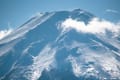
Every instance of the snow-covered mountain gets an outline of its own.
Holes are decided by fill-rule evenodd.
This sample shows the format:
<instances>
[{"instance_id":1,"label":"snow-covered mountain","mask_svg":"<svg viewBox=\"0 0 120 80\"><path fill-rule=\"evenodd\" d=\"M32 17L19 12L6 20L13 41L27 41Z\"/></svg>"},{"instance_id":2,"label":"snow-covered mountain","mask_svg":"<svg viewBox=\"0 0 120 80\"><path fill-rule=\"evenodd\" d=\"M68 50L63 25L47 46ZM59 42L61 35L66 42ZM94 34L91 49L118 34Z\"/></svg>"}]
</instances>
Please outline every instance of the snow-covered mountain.
<instances>
[{"instance_id":1,"label":"snow-covered mountain","mask_svg":"<svg viewBox=\"0 0 120 80\"><path fill-rule=\"evenodd\" d=\"M4 38L0 40L0 79L3 80L120 80L120 33L119 35L120 29L120 24L118 23L114 23L104 20L100 20L90 13L82 10L80 9L76 9L72 11L63 11L49 12L37 14L37 15L33 17L28 21L10 34Z\"/></svg>"}]
</instances>

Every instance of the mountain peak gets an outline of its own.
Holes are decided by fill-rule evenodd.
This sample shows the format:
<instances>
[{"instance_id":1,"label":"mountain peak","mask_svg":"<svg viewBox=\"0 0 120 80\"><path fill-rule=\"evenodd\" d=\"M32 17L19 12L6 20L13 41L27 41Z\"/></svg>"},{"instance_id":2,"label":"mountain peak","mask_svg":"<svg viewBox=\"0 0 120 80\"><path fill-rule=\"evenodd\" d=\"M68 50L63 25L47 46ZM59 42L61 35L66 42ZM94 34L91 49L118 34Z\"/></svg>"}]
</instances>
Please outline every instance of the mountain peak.
<instances>
[{"instance_id":1,"label":"mountain peak","mask_svg":"<svg viewBox=\"0 0 120 80\"><path fill-rule=\"evenodd\" d=\"M74 11L84 11L82 9L78 8L76 9L72 10Z\"/></svg>"},{"instance_id":2,"label":"mountain peak","mask_svg":"<svg viewBox=\"0 0 120 80\"><path fill-rule=\"evenodd\" d=\"M110 30L114 31L113 25L115 25L108 22L107 23L110 27L110 28L103 25L107 22L105 21L101 22L100 23L98 19L90 20L94 18L94 17L91 13L84 11L80 9L76 9L72 11L62 11L54 12L42 13L37 13L37 16L34 17L28 21L5 38L1 40L0 41L0 79L3 80L57 80L55 79L62 80L60 79L67 80L80 80L80 79L84 80L88 79L89 80L102 80L106 79L110 80L114 79L119 80L120 78L120 47L119 49L120 44L118 40L115 39L117 38L106 36L106 35L102 33L98 34L99 30L103 30L103 32L110 29ZM115 31L117 31L116 28Z\"/></svg>"}]
</instances>

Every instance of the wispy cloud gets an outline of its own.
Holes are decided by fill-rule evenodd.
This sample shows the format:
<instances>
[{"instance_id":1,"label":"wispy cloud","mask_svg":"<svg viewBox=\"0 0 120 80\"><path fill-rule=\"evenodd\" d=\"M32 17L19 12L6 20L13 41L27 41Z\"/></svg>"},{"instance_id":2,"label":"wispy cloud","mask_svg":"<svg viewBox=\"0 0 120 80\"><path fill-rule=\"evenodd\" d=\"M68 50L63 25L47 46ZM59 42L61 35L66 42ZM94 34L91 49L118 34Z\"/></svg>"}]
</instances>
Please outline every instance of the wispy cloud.
<instances>
[{"instance_id":1,"label":"wispy cloud","mask_svg":"<svg viewBox=\"0 0 120 80\"><path fill-rule=\"evenodd\" d=\"M94 18L90 21L88 22L90 23L86 24L82 21L78 21L74 19L70 18L66 19L66 20L62 22L61 27L62 27L64 31L72 28L73 29L74 29L79 32L88 33L97 34L102 33L106 33L106 31L109 31L115 34L118 34L120 30L120 24L118 23L113 23L109 21L103 20L97 19L99 18Z\"/></svg>"},{"instance_id":2,"label":"wispy cloud","mask_svg":"<svg viewBox=\"0 0 120 80\"><path fill-rule=\"evenodd\" d=\"M120 13L116 10L110 9L106 9L106 12L115 13Z\"/></svg>"},{"instance_id":3,"label":"wispy cloud","mask_svg":"<svg viewBox=\"0 0 120 80\"><path fill-rule=\"evenodd\" d=\"M1 39L10 34L13 30L14 29L8 29L4 30L1 30L0 33L0 39Z\"/></svg>"}]
</instances>

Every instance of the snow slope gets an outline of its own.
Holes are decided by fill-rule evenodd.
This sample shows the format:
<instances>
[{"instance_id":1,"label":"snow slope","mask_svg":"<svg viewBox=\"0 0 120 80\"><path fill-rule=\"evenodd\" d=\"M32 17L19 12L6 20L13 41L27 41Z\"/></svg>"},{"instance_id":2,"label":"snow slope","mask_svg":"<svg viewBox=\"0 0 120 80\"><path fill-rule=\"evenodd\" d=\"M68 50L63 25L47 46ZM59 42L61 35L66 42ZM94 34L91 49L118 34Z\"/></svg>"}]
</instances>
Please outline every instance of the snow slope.
<instances>
[{"instance_id":1,"label":"snow slope","mask_svg":"<svg viewBox=\"0 0 120 80\"><path fill-rule=\"evenodd\" d=\"M90 13L82 10L80 9L76 9L72 11L64 11L48 12L38 15L35 16L28 21L10 34L1 40L0 41L0 79L3 80L120 80L120 36L119 31L120 33L120 24L118 23L114 23L104 20L102 20L96 17Z\"/></svg>"}]
</instances>

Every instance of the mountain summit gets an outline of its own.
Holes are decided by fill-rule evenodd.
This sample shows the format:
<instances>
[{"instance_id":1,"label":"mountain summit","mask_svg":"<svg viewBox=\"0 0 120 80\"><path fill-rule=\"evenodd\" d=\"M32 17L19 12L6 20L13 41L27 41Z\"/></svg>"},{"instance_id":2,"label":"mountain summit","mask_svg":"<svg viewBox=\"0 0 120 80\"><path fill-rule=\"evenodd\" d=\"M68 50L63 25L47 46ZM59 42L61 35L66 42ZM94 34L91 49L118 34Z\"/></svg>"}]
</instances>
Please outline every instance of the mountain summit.
<instances>
[{"instance_id":1,"label":"mountain summit","mask_svg":"<svg viewBox=\"0 0 120 80\"><path fill-rule=\"evenodd\" d=\"M119 36L120 29L119 24L114 24L104 20L100 20L90 13L82 10L80 9L76 9L72 11L63 11L49 12L37 14L37 15L32 17L31 19L15 30L12 33L1 40L0 41L0 79L3 80L114 80L120 80L120 34Z\"/></svg>"}]
</instances>

